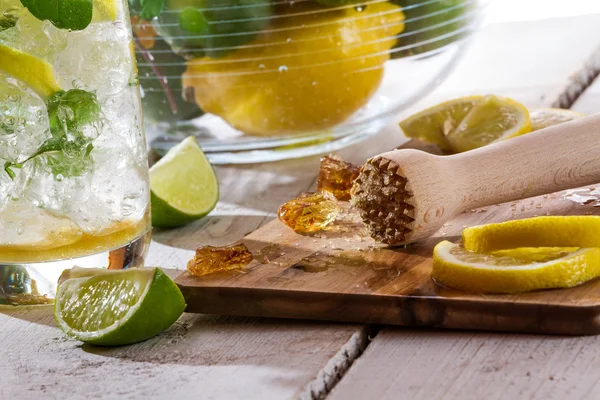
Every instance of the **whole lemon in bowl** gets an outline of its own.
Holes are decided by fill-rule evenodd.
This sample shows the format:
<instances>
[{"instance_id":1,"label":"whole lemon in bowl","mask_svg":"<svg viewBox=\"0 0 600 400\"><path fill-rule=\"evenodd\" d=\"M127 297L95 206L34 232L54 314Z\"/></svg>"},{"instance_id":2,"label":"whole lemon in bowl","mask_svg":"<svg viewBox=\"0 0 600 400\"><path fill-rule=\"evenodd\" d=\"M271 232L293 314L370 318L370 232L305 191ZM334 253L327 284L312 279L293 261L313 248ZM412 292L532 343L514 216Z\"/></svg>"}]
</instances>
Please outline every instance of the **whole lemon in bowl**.
<instances>
[{"instance_id":1,"label":"whole lemon in bowl","mask_svg":"<svg viewBox=\"0 0 600 400\"><path fill-rule=\"evenodd\" d=\"M327 129L344 121L365 104L378 88L383 76L383 65L389 58L389 51L396 43L396 37L404 28L404 15L400 7L388 2L375 3L364 6L336 8L327 8L311 2L302 2L297 4L288 3L278 6L269 26L259 33L255 39L220 58L201 57L188 61L182 80L185 92L193 91L195 100L203 111L220 116L235 128L247 134L262 136L270 136L311 132Z\"/></svg>"}]
</instances>

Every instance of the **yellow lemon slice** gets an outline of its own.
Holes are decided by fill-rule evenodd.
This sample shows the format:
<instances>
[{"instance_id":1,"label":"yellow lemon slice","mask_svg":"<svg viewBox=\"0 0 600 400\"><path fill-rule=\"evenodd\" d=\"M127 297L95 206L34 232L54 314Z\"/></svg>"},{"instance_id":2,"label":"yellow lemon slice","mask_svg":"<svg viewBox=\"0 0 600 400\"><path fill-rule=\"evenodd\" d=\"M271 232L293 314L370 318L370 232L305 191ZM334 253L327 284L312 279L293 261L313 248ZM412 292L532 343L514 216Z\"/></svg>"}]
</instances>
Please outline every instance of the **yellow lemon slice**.
<instances>
[{"instance_id":1,"label":"yellow lemon slice","mask_svg":"<svg viewBox=\"0 0 600 400\"><path fill-rule=\"evenodd\" d=\"M46 98L61 90L54 76L53 68L48 62L16 49L0 44L0 70L25 83L41 97Z\"/></svg>"},{"instance_id":2,"label":"yellow lemon slice","mask_svg":"<svg viewBox=\"0 0 600 400\"><path fill-rule=\"evenodd\" d=\"M455 152L461 152L470 150L517 136L530 132L531 126L529 112L525 106L511 99L492 95L488 95L474 105L458 126L447 135L448 142Z\"/></svg>"},{"instance_id":3,"label":"yellow lemon slice","mask_svg":"<svg viewBox=\"0 0 600 400\"><path fill-rule=\"evenodd\" d=\"M565 122L571 121L585 116L585 114L575 111L567 109L549 108L541 108L539 109L533 109L529 111L531 121L532 131L534 131Z\"/></svg>"},{"instance_id":4,"label":"yellow lemon slice","mask_svg":"<svg viewBox=\"0 0 600 400\"><path fill-rule=\"evenodd\" d=\"M538 260L534 260L518 257L519 253L517 249L510 255L505 254L496 255L472 253L456 244L444 240L434 248L432 278L442 285L466 291L481 293L513 293L543 289L573 287L600 276L600 248L583 248L570 251L563 249L537 249Z\"/></svg>"},{"instance_id":5,"label":"yellow lemon slice","mask_svg":"<svg viewBox=\"0 0 600 400\"><path fill-rule=\"evenodd\" d=\"M481 96L467 96L444 102L413 115L400 123L401 128L407 137L419 139L431 143L439 145L444 150L452 150L447 140L446 136L457 127L476 103L480 102L484 98Z\"/></svg>"},{"instance_id":6,"label":"yellow lemon slice","mask_svg":"<svg viewBox=\"0 0 600 400\"><path fill-rule=\"evenodd\" d=\"M580 248L577 247L524 247L522 248L518 248L494 251L489 254L496 257L512 257L522 261L537 262L546 262L556 258L556 255L562 253L564 254L574 252Z\"/></svg>"},{"instance_id":7,"label":"yellow lemon slice","mask_svg":"<svg viewBox=\"0 0 600 400\"><path fill-rule=\"evenodd\" d=\"M600 247L600 216L543 216L471 227L463 230L462 235L463 246L470 251L480 253L489 253L495 251L523 247Z\"/></svg>"}]
</instances>

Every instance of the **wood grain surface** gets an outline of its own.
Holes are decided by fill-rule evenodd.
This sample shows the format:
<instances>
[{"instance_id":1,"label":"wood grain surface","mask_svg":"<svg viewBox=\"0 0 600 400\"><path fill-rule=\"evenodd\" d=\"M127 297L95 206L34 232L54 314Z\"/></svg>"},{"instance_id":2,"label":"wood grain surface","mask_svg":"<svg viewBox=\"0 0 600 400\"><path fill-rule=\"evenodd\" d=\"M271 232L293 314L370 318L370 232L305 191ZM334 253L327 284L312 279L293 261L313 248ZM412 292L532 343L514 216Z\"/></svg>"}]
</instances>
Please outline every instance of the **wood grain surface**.
<instances>
[{"instance_id":1,"label":"wood grain surface","mask_svg":"<svg viewBox=\"0 0 600 400\"><path fill-rule=\"evenodd\" d=\"M0 306L0 336L3 348L0 363L1 380L0 399L84 399L89 398L126 399L229 399L252 398L260 399L305 398L318 397L336 374L336 369L348 363L367 342L368 333L365 327L327 324L185 314L166 332L145 342L125 347L105 348L86 345L66 337L55 325L51 307L33 307L26 310ZM329 364L333 359L336 364L336 368Z\"/></svg>"},{"instance_id":2,"label":"wood grain surface","mask_svg":"<svg viewBox=\"0 0 600 400\"><path fill-rule=\"evenodd\" d=\"M389 400L509 400L597 400L600 387L600 353L596 350L600 343L600 336L571 337L512 334L478 333L472 332L386 329L379 334L327 398L331 400L357 400L366 399Z\"/></svg>"},{"instance_id":3,"label":"wood grain surface","mask_svg":"<svg viewBox=\"0 0 600 400\"><path fill-rule=\"evenodd\" d=\"M254 254L254 261L241 272L233 271L196 277L186 272L176 279L188 303L187 311L215 314L308 319L461 329L472 329L561 334L600 334L600 279L571 289L539 291L514 295L491 295L471 294L444 288L434 283L430 277L433 247L442 240L457 240L464 227L542 215L600 215L600 186L576 189L467 211L443 225L441 229L429 238L400 249L378 245L369 237L355 211L348 207L347 213L325 231L305 236L297 234L279 221L274 221L245 237L242 241ZM413 141L403 147L423 147Z\"/></svg>"}]
</instances>

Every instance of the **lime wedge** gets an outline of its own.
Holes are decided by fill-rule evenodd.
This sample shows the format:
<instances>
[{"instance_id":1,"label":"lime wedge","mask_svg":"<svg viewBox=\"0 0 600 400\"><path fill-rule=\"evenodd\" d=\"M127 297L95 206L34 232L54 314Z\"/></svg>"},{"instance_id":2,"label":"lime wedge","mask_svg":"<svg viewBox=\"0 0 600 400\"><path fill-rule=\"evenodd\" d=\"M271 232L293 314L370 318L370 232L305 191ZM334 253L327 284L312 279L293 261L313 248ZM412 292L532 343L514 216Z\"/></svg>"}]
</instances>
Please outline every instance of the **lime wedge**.
<instances>
[{"instance_id":1,"label":"lime wedge","mask_svg":"<svg viewBox=\"0 0 600 400\"><path fill-rule=\"evenodd\" d=\"M55 302L55 317L62 330L67 334L86 343L105 346L125 345L145 340L168 328L178 319L185 309L185 302L180 290L173 281L158 268L151 269L133 269L117 271L91 271L97 275L89 277L86 273L76 274L59 285Z\"/></svg>"},{"instance_id":2,"label":"lime wedge","mask_svg":"<svg viewBox=\"0 0 600 400\"><path fill-rule=\"evenodd\" d=\"M52 66L47 62L34 56L13 48L0 44L0 71L3 71L15 78L24 82L42 98L46 98L61 90L55 78Z\"/></svg>"},{"instance_id":3,"label":"lime wedge","mask_svg":"<svg viewBox=\"0 0 600 400\"><path fill-rule=\"evenodd\" d=\"M219 198L219 191L218 182L212 167L199 146L194 137L188 137L170 150L167 154L150 169L151 206L153 226L167 228L180 226L205 216L214 208Z\"/></svg>"}]
</instances>

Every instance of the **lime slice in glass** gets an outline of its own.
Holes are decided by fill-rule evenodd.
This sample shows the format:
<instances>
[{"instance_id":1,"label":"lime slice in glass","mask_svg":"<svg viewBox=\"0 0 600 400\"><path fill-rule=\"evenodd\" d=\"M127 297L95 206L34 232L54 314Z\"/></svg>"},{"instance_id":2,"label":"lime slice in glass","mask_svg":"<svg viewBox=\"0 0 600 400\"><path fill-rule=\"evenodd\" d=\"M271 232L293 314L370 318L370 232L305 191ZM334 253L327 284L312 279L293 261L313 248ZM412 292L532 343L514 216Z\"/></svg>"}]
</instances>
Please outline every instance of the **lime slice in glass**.
<instances>
[{"instance_id":1,"label":"lime slice in glass","mask_svg":"<svg viewBox=\"0 0 600 400\"><path fill-rule=\"evenodd\" d=\"M208 214L215 206L219 197L219 187L213 168L205 156L194 137L188 137L172 149L150 169L151 204L152 218L152 224L156 227L177 227L198 219Z\"/></svg>"},{"instance_id":2,"label":"lime slice in glass","mask_svg":"<svg viewBox=\"0 0 600 400\"><path fill-rule=\"evenodd\" d=\"M107 270L100 271L94 270L89 272L94 276L87 276L87 272L73 274L59 286L55 302L55 317L62 330L67 334L86 343L105 346L125 345L145 340L157 334L171 326L183 312L186 306L182 293L173 281L158 268L113 271Z\"/></svg>"}]
</instances>

